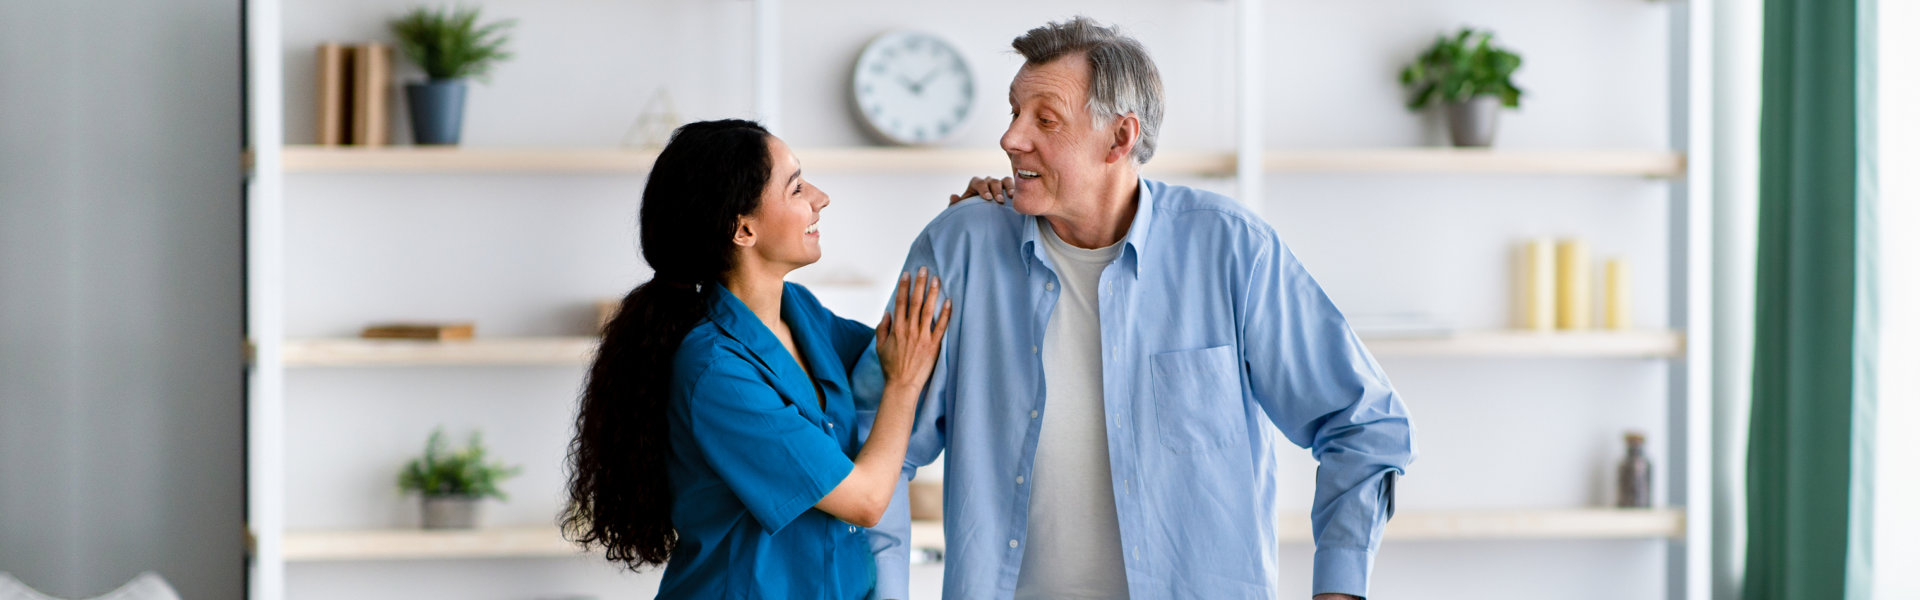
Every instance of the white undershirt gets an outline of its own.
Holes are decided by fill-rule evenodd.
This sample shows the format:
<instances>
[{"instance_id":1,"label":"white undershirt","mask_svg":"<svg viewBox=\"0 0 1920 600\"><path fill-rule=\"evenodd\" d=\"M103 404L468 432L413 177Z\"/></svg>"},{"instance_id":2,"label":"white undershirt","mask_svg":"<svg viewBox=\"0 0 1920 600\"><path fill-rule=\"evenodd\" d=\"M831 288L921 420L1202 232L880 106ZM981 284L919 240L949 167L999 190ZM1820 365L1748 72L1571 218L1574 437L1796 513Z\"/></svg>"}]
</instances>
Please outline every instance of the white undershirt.
<instances>
[{"instance_id":1,"label":"white undershirt","mask_svg":"<svg viewBox=\"0 0 1920 600\"><path fill-rule=\"evenodd\" d=\"M1068 599L1123 599L1129 597L1112 482L1103 394L1099 300L1101 271L1119 254L1119 244L1099 249L1082 249L1063 242L1044 221L1040 226L1044 246L1059 277L1058 299L1045 331L1042 356L1045 385L1044 413L1032 473L1024 483L1031 486L1027 535L1015 596L1017 600Z\"/></svg>"}]
</instances>

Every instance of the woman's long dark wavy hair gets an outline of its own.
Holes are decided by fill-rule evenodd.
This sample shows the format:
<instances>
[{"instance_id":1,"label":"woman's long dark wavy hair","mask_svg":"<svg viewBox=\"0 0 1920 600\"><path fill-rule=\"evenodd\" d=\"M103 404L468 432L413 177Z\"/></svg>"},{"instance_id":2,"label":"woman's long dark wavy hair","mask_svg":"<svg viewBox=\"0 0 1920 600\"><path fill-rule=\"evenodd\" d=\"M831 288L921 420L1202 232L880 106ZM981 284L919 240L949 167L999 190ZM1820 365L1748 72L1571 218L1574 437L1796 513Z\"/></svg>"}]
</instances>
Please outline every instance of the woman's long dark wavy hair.
<instances>
[{"instance_id":1,"label":"woman's long dark wavy hair","mask_svg":"<svg viewBox=\"0 0 1920 600\"><path fill-rule=\"evenodd\" d=\"M672 501L669 492L668 386L676 353L685 335L707 316L710 298L722 276L734 268L733 234L740 218L756 210L771 170L767 131L757 123L740 119L691 123L679 128L657 158L645 185L639 215L641 251L655 276L626 295L616 315L604 327L599 348L586 379L568 457L570 502L559 518L567 538L585 548L605 547L605 558L634 569L666 563L678 539L671 520Z\"/></svg>"}]
</instances>

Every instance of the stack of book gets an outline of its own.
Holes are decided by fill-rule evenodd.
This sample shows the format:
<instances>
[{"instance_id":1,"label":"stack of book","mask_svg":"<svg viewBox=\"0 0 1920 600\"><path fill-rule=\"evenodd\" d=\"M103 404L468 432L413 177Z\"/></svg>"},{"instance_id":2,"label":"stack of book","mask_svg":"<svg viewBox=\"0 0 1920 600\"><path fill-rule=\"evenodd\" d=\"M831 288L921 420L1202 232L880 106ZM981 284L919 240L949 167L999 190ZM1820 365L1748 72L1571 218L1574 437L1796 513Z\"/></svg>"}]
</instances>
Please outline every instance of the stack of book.
<instances>
[{"instance_id":1,"label":"stack of book","mask_svg":"<svg viewBox=\"0 0 1920 600\"><path fill-rule=\"evenodd\" d=\"M355 145L360 146L383 146L388 144L389 126L389 92L392 75L392 48L386 44L374 42L356 44L322 43L317 50L318 73L316 107L316 144L323 146Z\"/></svg>"}]
</instances>

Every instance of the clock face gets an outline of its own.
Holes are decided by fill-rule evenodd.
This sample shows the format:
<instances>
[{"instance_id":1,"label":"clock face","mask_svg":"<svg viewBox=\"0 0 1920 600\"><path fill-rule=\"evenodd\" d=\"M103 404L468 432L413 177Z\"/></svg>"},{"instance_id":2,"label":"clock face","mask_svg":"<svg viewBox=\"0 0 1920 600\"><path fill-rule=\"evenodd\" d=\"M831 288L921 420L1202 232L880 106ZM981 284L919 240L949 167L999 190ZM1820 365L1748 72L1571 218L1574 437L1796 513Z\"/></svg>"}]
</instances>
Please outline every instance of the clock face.
<instances>
[{"instance_id":1,"label":"clock face","mask_svg":"<svg viewBox=\"0 0 1920 600\"><path fill-rule=\"evenodd\" d=\"M878 37L864 48L855 65L852 94L856 109L867 127L886 141L897 144L927 144L944 139L956 132L969 116L974 102L974 77L964 58L952 46L929 34L914 32L895 32Z\"/></svg>"}]
</instances>

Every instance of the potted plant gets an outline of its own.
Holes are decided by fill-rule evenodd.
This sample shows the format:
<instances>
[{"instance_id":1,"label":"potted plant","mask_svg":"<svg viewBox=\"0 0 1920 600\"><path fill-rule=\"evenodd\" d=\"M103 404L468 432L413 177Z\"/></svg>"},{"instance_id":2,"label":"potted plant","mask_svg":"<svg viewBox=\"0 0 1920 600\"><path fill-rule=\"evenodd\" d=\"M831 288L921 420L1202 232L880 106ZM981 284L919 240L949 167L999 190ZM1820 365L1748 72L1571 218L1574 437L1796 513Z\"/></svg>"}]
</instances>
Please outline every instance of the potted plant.
<instances>
[{"instance_id":1,"label":"potted plant","mask_svg":"<svg viewBox=\"0 0 1920 600\"><path fill-rule=\"evenodd\" d=\"M441 429L436 428L428 439L424 454L408 463L399 474L398 482L402 492L420 492L423 500L423 527L427 529L466 529L476 527L478 502L488 497L504 500L506 496L498 487L498 483L519 473L521 467L487 462L486 453L478 432L474 433L465 449L449 453Z\"/></svg>"},{"instance_id":2,"label":"potted plant","mask_svg":"<svg viewBox=\"0 0 1920 600\"><path fill-rule=\"evenodd\" d=\"M511 56L504 48L508 40L506 32L514 23L510 20L479 25L480 9L444 7L433 9L417 7L389 23L401 53L425 72L426 81L407 83L406 90L415 143L425 145L453 145L459 142L467 78L486 80L487 72L494 64Z\"/></svg>"},{"instance_id":3,"label":"potted plant","mask_svg":"<svg viewBox=\"0 0 1920 600\"><path fill-rule=\"evenodd\" d=\"M1492 144L1499 107L1518 108L1522 92L1511 80L1511 76L1523 62L1518 54L1493 45L1491 33L1464 28L1451 37L1439 35L1431 46L1401 72L1399 81L1413 94L1408 103L1409 110L1421 110L1436 100L1446 105L1447 122L1453 145L1463 147L1484 147Z\"/></svg>"}]
</instances>

